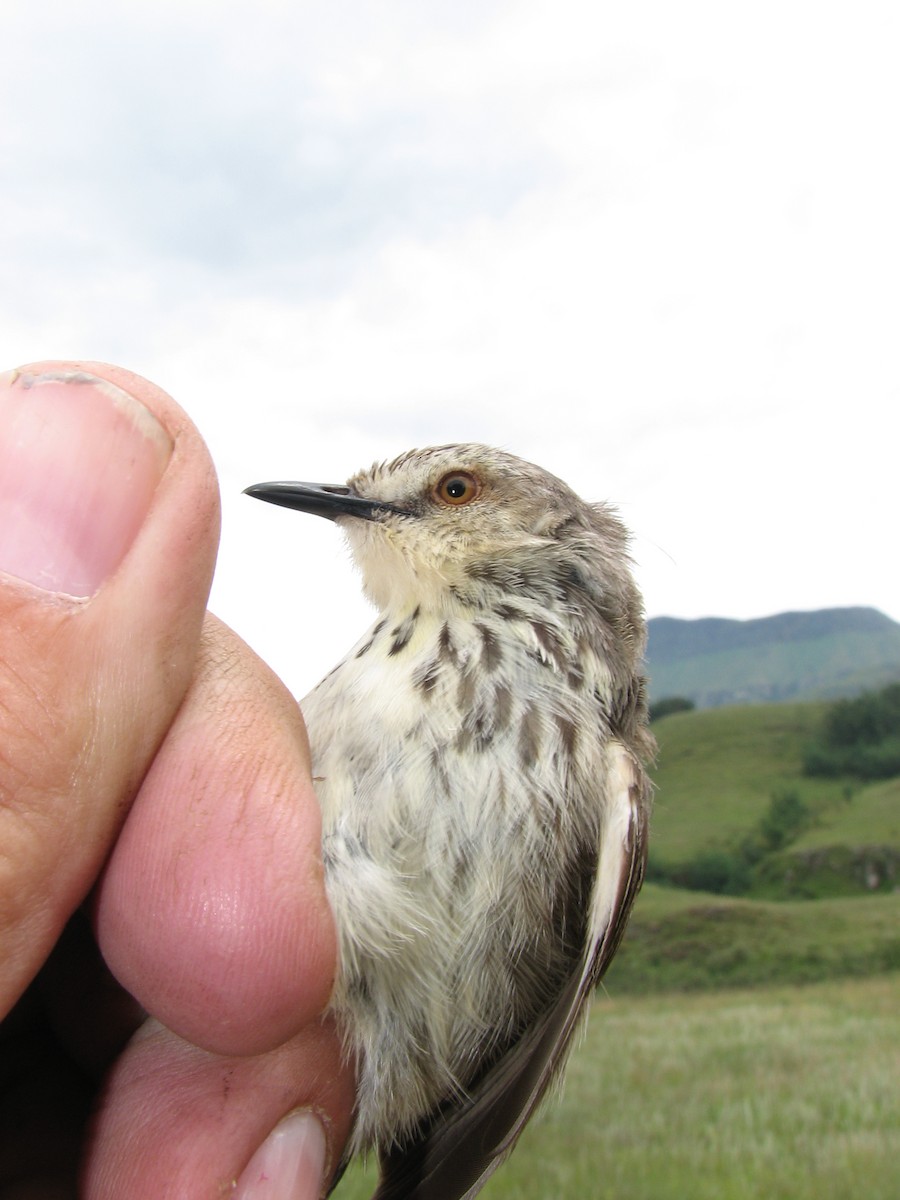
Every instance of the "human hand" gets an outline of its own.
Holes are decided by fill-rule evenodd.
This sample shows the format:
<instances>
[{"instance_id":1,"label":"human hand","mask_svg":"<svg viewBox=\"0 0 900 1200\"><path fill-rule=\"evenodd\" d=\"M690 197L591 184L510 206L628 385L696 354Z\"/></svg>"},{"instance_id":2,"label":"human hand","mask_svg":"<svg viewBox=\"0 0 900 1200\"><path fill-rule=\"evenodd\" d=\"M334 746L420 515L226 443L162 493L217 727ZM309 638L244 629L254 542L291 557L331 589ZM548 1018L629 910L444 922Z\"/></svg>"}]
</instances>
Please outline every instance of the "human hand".
<instances>
[{"instance_id":1,"label":"human hand","mask_svg":"<svg viewBox=\"0 0 900 1200\"><path fill-rule=\"evenodd\" d=\"M315 1197L338 1156L349 1127L354 1085L333 1029L320 1019L336 971L334 934L320 870L318 818L299 709L281 684L232 632L204 612L217 541L218 503L212 467L197 431L167 395L126 371L94 364L43 364L0 378L0 603L0 1016L0 1197L74 1196L80 1158L84 1198ZM96 941L122 987L111 982L81 905L89 895ZM132 997L156 1018L139 1025L143 1017Z\"/></svg>"}]
</instances>

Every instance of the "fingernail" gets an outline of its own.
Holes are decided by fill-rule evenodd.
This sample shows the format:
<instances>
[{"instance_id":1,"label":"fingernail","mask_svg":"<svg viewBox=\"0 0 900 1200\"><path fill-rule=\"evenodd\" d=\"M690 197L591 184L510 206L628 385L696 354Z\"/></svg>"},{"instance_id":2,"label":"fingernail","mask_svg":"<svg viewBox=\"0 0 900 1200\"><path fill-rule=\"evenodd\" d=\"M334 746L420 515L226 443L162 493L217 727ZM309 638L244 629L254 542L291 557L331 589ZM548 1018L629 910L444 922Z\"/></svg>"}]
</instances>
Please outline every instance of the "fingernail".
<instances>
[{"instance_id":1,"label":"fingernail","mask_svg":"<svg viewBox=\"0 0 900 1200\"><path fill-rule=\"evenodd\" d=\"M239 1179L234 1194L235 1200L318 1200L322 1193L326 1153L326 1137L321 1121L309 1110L299 1110L288 1115L279 1123L253 1156Z\"/></svg>"},{"instance_id":2,"label":"fingernail","mask_svg":"<svg viewBox=\"0 0 900 1200\"><path fill-rule=\"evenodd\" d=\"M80 597L91 597L122 561L144 519L173 448L170 437L149 410L115 384L83 372L65 371L31 374L13 371L0 374L0 571L45 590Z\"/></svg>"}]
</instances>

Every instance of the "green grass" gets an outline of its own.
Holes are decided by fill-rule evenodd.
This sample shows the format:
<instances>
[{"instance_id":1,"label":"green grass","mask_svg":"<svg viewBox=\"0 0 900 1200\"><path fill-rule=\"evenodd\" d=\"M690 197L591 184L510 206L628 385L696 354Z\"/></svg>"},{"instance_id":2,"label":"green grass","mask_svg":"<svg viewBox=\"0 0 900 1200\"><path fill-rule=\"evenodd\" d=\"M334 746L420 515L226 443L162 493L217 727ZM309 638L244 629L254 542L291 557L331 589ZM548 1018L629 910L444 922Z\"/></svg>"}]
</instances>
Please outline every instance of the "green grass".
<instances>
[{"instance_id":1,"label":"green grass","mask_svg":"<svg viewBox=\"0 0 900 1200\"><path fill-rule=\"evenodd\" d=\"M790 787L818 812L843 804L843 783L808 779L801 774L803 749L818 730L826 706L821 704L781 704L725 708L673 714L653 725L659 744L658 766L653 773L656 793L651 830L651 854L668 864L684 862L705 850L722 847L750 832L767 810L773 791Z\"/></svg>"},{"instance_id":2,"label":"green grass","mask_svg":"<svg viewBox=\"0 0 900 1200\"><path fill-rule=\"evenodd\" d=\"M834 805L821 814L815 827L800 836L792 846L793 850L803 850L838 844L850 846L891 845L900 846L900 777L866 785L850 784L851 796L842 803Z\"/></svg>"},{"instance_id":3,"label":"green grass","mask_svg":"<svg viewBox=\"0 0 900 1200\"><path fill-rule=\"evenodd\" d=\"M857 785L842 803L821 809L814 825L803 833L779 854L761 864L752 890L754 895L774 898L848 896L896 892L900 884L900 777L864 786Z\"/></svg>"},{"instance_id":4,"label":"green grass","mask_svg":"<svg viewBox=\"0 0 900 1200\"><path fill-rule=\"evenodd\" d=\"M722 890L743 892L759 899L785 900L863 895L871 891L892 892L900 883L900 778L868 784L845 779L821 780L802 775L803 751L818 731L827 706L816 703L736 707L671 714L654 725L660 746L650 844L651 878L668 879L692 862L695 886L713 885L709 866L730 879ZM760 823L776 793L793 792L811 814L811 823L799 836L748 874L735 853L749 835L758 839Z\"/></svg>"},{"instance_id":5,"label":"green grass","mask_svg":"<svg viewBox=\"0 0 900 1200\"><path fill-rule=\"evenodd\" d=\"M900 892L879 895L810 901L770 902L708 895L646 884L640 895L622 945L606 977L612 994L802 983L846 976L862 976L900 969Z\"/></svg>"},{"instance_id":6,"label":"green grass","mask_svg":"<svg viewBox=\"0 0 900 1200\"><path fill-rule=\"evenodd\" d=\"M758 825L776 791L794 791L813 814L813 826L790 846L791 851L831 845L863 846L878 845L900 847L900 779L865 785L845 780L811 779L801 774L805 746L817 733L827 706L816 703L748 706L676 713L654 724L660 750L654 777L656 794L651 829L651 859L670 865L682 864L707 851L731 848Z\"/></svg>"},{"instance_id":7,"label":"green grass","mask_svg":"<svg viewBox=\"0 0 900 1200\"><path fill-rule=\"evenodd\" d=\"M896 1200L900 1175L900 975L862 981L833 982L808 987L642 997L598 995L585 1041L576 1050L561 1101L549 1103L528 1128L514 1154L482 1191L483 1200L784 1200ZM366 1178L353 1171L336 1193L338 1200L361 1200L371 1194L372 1172Z\"/></svg>"}]
</instances>

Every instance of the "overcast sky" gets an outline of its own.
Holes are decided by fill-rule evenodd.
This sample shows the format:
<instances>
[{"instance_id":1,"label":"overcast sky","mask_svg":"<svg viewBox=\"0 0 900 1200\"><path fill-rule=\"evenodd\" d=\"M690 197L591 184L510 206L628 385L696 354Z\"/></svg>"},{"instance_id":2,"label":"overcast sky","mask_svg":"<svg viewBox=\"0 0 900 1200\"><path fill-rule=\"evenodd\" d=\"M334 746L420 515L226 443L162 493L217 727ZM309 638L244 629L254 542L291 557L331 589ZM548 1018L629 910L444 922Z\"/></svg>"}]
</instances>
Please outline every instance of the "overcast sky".
<instances>
[{"instance_id":1,"label":"overcast sky","mask_svg":"<svg viewBox=\"0 0 900 1200\"><path fill-rule=\"evenodd\" d=\"M900 7L894 1L845 3L556 0L424 0L82 1L0 0L0 367L57 355L112 360L157 380L192 414L208 441L221 476L225 526L212 606L303 692L369 621L335 527L242 497L246 484L279 477L341 481L360 466L418 444L474 439L497 444L554 470L588 498L614 500L634 532L637 571L650 615L747 617L836 605L873 605L900 620L896 530L900 385Z\"/></svg>"}]
</instances>

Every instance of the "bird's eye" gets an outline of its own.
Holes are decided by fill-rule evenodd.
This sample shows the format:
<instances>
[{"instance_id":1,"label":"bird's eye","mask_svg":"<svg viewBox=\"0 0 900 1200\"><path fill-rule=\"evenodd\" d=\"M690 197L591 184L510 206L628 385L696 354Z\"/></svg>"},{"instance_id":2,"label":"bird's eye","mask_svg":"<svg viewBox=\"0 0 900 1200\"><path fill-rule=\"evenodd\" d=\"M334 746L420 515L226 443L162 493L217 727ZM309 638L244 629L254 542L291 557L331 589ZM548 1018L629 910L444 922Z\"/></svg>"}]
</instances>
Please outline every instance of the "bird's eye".
<instances>
[{"instance_id":1,"label":"bird's eye","mask_svg":"<svg viewBox=\"0 0 900 1200\"><path fill-rule=\"evenodd\" d=\"M433 492L434 498L442 503L454 506L461 506L469 503L477 497L480 491L480 483L475 476L465 471L454 471L442 477L435 487Z\"/></svg>"}]
</instances>

